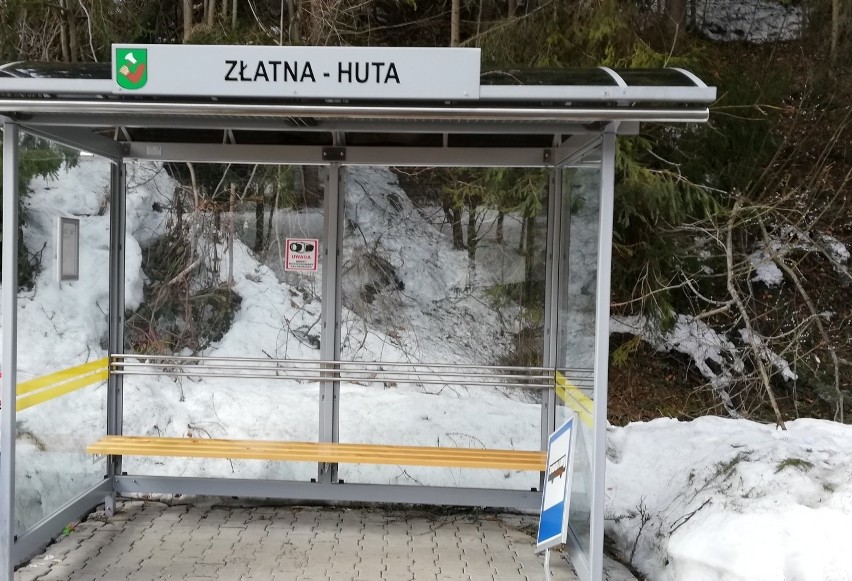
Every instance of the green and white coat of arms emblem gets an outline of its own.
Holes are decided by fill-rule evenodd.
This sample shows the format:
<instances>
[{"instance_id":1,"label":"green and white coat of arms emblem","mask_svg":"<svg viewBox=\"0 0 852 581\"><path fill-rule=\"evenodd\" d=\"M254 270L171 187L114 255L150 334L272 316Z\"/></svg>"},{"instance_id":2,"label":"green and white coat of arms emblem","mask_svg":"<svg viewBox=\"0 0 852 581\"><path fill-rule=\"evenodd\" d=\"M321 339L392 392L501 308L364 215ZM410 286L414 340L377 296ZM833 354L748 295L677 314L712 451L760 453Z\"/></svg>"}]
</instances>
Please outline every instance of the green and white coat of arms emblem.
<instances>
[{"instance_id":1,"label":"green and white coat of arms emblem","mask_svg":"<svg viewBox=\"0 0 852 581\"><path fill-rule=\"evenodd\" d=\"M117 48L114 62L116 83L122 88L130 90L136 90L145 86L148 76L147 49L141 48Z\"/></svg>"}]
</instances>

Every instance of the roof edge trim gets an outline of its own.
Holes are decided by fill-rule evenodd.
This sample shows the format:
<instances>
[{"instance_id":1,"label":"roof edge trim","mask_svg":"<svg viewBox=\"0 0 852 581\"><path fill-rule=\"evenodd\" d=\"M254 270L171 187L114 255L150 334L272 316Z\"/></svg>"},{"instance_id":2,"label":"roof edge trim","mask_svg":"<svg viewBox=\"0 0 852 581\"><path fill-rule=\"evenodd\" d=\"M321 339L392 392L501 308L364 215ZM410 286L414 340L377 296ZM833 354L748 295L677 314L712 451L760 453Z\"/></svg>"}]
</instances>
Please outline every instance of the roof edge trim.
<instances>
[{"instance_id":1,"label":"roof edge trim","mask_svg":"<svg viewBox=\"0 0 852 581\"><path fill-rule=\"evenodd\" d=\"M100 116L143 115L184 118L214 117L270 117L348 119L391 119L457 121L464 120L487 121L551 121L555 122L576 121L646 121L675 123L680 122L706 122L710 116L708 108L658 108L596 107L574 108L496 107L357 106L345 105L238 104L220 103L188 103L161 101L151 102L106 100L42 99L0 99L0 113L45 114L57 113Z\"/></svg>"}]
</instances>

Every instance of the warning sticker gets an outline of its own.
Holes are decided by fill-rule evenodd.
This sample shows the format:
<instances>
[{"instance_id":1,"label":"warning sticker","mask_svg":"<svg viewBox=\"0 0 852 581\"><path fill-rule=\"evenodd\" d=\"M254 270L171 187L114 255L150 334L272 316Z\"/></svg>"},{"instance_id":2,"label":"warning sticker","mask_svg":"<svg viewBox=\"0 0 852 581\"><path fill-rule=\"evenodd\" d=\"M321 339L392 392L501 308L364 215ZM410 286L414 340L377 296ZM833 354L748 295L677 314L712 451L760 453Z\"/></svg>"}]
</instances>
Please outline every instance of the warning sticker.
<instances>
[{"instance_id":1,"label":"warning sticker","mask_svg":"<svg viewBox=\"0 0 852 581\"><path fill-rule=\"evenodd\" d=\"M288 238L286 241L285 271L312 272L316 272L318 267L318 254L319 244L317 239L294 239Z\"/></svg>"}]
</instances>

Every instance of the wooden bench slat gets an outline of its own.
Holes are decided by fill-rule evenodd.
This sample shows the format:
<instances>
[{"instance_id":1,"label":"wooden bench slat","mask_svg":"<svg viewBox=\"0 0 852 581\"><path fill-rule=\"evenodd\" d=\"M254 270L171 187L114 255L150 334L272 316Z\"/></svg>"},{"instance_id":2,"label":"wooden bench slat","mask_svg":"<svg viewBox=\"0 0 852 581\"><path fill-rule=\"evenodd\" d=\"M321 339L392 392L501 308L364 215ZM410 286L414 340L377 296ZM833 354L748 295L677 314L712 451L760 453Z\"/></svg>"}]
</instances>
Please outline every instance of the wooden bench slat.
<instances>
[{"instance_id":1,"label":"wooden bench slat","mask_svg":"<svg viewBox=\"0 0 852 581\"><path fill-rule=\"evenodd\" d=\"M492 450L439 447L394 446L385 445L303 442L238 441L209 439L155 438L148 441L141 441L133 437L107 437L91 446L117 446L144 449L151 447L159 449L174 447L187 448L199 446L209 449L260 451L283 450L299 450L336 453L396 454L403 453L416 456L437 454L444 455L457 455L465 457L472 455L485 455L491 457L517 457L526 456L537 459L542 453L537 451Z\"/></svg>"},{"instance_id":2,"label":"wooden bench slat","mask_svg":"<svg viewBox=\"0 0 852 581\"><path fill-rule=\"evenodd\" d=\"M458 448L310 442L288 442L264 441L125 436L107 436L87 447L87 453L99 454L217 458L348 463L391 464L470 468L484 468L543 471L546 463L546 453L540 451L494 450Z\"/></svg>"},{"instance_id":3,"label":"wooden bench slat","mask_svg":"<svg viewBox=\"0 0 852 581\"><path fill-rule=\"evenodd\" d=\"M448 457L444 456L414 457L402 453L395 455L346 454L313 452L307 451L301 453L290 451L243 451L223 449L217 450L201 449L197 447L181 449L134 449L110 448L93 449L92 453L124 455L143 455L218 458L301 461L341 463L366 463L434 466L531 470L541 471L544 467L544 463L535 459L480 457Z\"/></svg>"}]
</instances>

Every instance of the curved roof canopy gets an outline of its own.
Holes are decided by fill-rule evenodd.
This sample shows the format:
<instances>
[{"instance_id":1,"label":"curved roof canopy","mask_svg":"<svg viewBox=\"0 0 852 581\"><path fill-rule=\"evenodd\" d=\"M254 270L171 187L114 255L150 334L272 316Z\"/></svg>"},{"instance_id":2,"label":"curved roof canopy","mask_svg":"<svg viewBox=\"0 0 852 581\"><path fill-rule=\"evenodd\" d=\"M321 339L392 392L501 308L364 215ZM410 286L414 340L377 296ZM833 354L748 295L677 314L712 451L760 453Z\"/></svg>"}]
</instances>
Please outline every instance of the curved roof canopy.
<instances>
[{"instance_id":1,"label":"curved roof canopy","mask_svg":"<svg viewBox=\"0 0 852 581\"><path fill-rule=\"evenodd\" d=\"M596 134L613 122L619 134L637 133L641 122L679 123L707 121L709 103L714 102L717 92L688 71L676 68L627 70L604 68L552 70L493 70L478 72L478 49L475 56L479 81L472 97L466 91L463 98L375 95L328 98L290 94L275 96L207 93L195 86L183 95L180 90L154 94L117 90L112 63L71 64L19 62L0 65L0 114L35 132L42 130L55 138L72 134L76 143L93 134L124 146L117 151L131 157L146 157L130 145L140 142L208 144L421 147L549 148L561 145L572 136ZM191 84L194 72L185 76Z\"/></svg>"}]
</instances>

